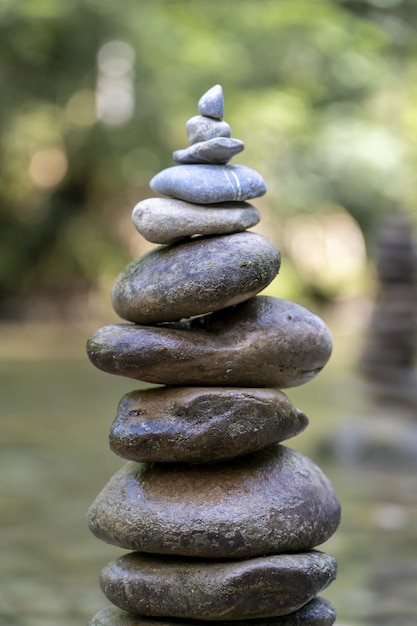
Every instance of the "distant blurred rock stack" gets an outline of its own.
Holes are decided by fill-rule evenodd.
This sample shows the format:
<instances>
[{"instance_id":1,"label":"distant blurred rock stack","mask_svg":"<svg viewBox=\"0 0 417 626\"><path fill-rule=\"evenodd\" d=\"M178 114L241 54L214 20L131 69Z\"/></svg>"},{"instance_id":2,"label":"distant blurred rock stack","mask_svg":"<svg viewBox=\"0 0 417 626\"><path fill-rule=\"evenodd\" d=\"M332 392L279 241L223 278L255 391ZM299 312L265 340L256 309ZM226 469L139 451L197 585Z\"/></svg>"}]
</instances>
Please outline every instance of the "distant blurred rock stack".
<instances>
[{"instance_id":1,"label":"distant blurred rock stack","mask_svg":"<svg viewBox=\"0 0 417 626\"><path fill-rule=\"evenodd\" d=\"M218 84L199 99L199 114L186 123L190 146L173 154L178 165L159 172L150 183L152 190L169 197L143 200L133 210L133 222L145 239L161 245L126 266L113 287L113 307L127 323L110 325L96 331L88 341L88 354L94 365L107 372L159 385L129 393L122 399L109 435L113 452L130 461L111 479L89 509L88 521L91 531L102 540L132 551L106 566L101 573L102 590L113 605L94 616L91 626L135 626L216 624L306 626L331 626L336 614L329 601L316 596L336 578L336 562L331 556L314 548L332 536L340 520L340 503L329 480L311 460L279 443L300 433L309 422L280 389L303 384L321 372L332 351L332 338L324 322L302 306L282 299L256 295L275 278L280 266L280 252L268 238L247 229L259 221L259 212L247 201L267 191L262 177L248 166L227 164L244 147L241 141L230 138L230 127L223 119L223 94Z\"/></svg>"},{"instance_id":2,"label":"distant blurred rock stack","mask_svg":"<svg viewBox=\"0 0 417 626\"><path fill-rule=\"evenodd\" d=\"M376 266L378 282L378 290L370 323L366 336L364 349L360 363L360 367L368 382L370 393L375 402L400 407L417 407L417 372L416 367L417 345L417 263L416 244L413 237L411 224L403 213L396 211L384 219L376 240Z\"/></svg>"},{"instance_id":3,"label":"distant blurred rock stack","mask_svg":"<svg viewBox=\"0 0 417 626\"><path fill-rule=\"evenodd\" d=\"M369 465L390 471L404 467L417 467L417 371L416 367L417 339L417 288L416 281L417 267L416 248L410 223L404 214L397 210L384 219L376 239L376 251L377 288L373 309L358 366L361 377L362 391L360 416L351 417L325 447L324 451L340 462L345 461Z\"/></svg>"}]
</instances>

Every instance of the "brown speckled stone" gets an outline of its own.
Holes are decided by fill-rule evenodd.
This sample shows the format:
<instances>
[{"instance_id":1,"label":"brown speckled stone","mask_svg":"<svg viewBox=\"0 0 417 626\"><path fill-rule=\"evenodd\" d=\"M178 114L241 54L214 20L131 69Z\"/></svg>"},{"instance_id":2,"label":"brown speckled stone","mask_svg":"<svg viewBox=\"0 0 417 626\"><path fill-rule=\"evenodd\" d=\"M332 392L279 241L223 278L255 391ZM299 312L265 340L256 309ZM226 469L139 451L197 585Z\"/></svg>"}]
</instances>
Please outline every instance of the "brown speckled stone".
<instances>
[{"instance_id":1,"label":"brown speckled stone","mask_svg":"<svg viewBox=\"0 0 417 626\"><path fill-rule=\"evenodd\" d=\"M276 555L247 560L215 562L185 559L170 559L138 553L128 554L105 566L101 574L101 586L108 599L121 609L155 617L173 617L189 619L217 620L254 619L284 615L298 610L329 584L336 577L336 563L332 557L324 553L312 551L308 553Z\"/></svg>"},{"instance_id":2,"label":"brown speckled stone","mask_svg":"<svg viewBox=\"0 0 417 626\"><path fill-rule=\"evenodd\" d=\"M128 463L112 478L90 507L88 518L90 530L102 540L124 548L159 554L181 555L208 558L244 558L267 554L309 550L327 540L337 528L340 517L340 505L331 483L313 462L299 453L278 444L247 456L223 462L196 465L156 463Z\"/></svg>"},{"instance_id":3,"label":"brown speckled stone","mask_svg":"<svg viewBox=\"0 0 417 626\"><path fill-rule=\"evenodd\" d=\"M275 389L215 388L183 387L175 388L165 387L131 392L123 397L118 408L118 414L110 430L110 445L113 452L126 459L137 461L200 462L230 458L248 453L296 435L308 425L307 417L293 406L281 391Z\"/></svg>"},{"instance_id":4,"label":"brown speckled stone","mask_svg":"<svg viewBox=\"0 0 417 626\"><path fill-rule=\"evenodd\" d=\"M152 324L177 320L206 313L234 305L247 299L256 294L269 284L277 274L280 266L280 252L269 239L259 234L245 231L240 233L210 237L202 237L172 245L159 247L129 264L116 280L112 293L112 301L114 309L122 318L142 324Z\"/></svg>"},{"instance_id":5,"label":"brown speckled stone","mask_svg":"<svg viewBox=\"0 0 417 626\"><path fill-rule=\"evenodd\" d=\"M259 618L254 622L250 620L233 620L233 626L332 626L336 618L336 612L330 602L323 598L316 597L295 612L288 615L268 618ZM164 618L155 618L131 614L111 605L105 608L94 616L89 626L231 626L231 622L222 620L217 621L192 621Z\"/></svg>"},{"instance_id":6,"label":"brown speckled stone","mask_svg":"<svg viewBox=\"0 0 417 626\"><path fill-rule=\"evenodd\" d=\"M172 385L202 386L274 387L285 388L303 384L319 373L329 359L332 348L332 340L328 328L321 319L300 305L274 297L258 296L238 305L183 324L156 326L114 324L101 328L90 337L87 348L90 359L96 367L110 373L148 382Z\"/></svg>"}]
</instances>

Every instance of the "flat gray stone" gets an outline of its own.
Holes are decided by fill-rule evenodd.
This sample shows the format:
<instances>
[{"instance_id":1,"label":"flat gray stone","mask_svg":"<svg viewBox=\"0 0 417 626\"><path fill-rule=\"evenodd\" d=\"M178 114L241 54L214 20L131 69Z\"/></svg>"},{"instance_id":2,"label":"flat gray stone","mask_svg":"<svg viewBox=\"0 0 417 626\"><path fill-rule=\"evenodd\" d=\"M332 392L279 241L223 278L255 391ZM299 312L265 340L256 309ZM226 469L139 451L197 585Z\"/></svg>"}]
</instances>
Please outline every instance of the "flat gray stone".
<instances>
[{"instance_id":1,"label":"flat gray stone","mask_svg":"<svg viewBox=\"0 0 417 626\"><path fill-rule=\"evenodd\" d=\"M222 462L204 464L128 463L112 477L88 510L88 522L90 529L99 539L123 548L156 554L177 555L216 559L247 558L263 555L306 551L324 542L335 532L340 520L340 505L336 494L330 482L323 473L311 460L297 452L278 444L252 454Z\"/></svg>"},{"instance_id":2,"label":"flat gray stone","mask_svg":"<svg viewBox=\"0 0 417 626\"><path fill-rule=\"evenodd\" d=\"M336 618L336 611L329 601L317 596L298 610L288 615L269 618L258 618L255 625L252 620L233 620L233 626L332 626ZM230 626L230 621L219 620L213 621L191 621L165 618L154 618L131 614L114 606L108 606L94 616L89 626Z\"/></svg>"},{"instance_id":3,"label":"flat gray stone","mask_svg":"<svg viewBox=\"0 0 417 626\"><path fill-rule=\"evenodd\" d=\"M99 329L90 337L87 347L88 354L93 364L103 371L153 383L183 386L202 386L272 387L285 388L303 384L319 373L329 359L332 349L332 340L328 328L321 319L300 305L274 297L258 296L236 306L203 317L187 323L159 326L112 324Z\"/></svg>"},{"instance_id":4,"label":"flat gray stone","mask_svg":"<svg viewBox=\"0 0 417 626\"><path fill-rule=\"evenodd\" d=\"M200 163L219 164L225 164L234 156L244 150L244 143L238 139L223 137L218 137L205 141L195 143L184 149L173 151L173 159L180 164L196 164Z\"/></svg>"},{"instance_id":5,"label":"flat gray stone","mask_svg":"<svg viewBox=\"0 0 417 626\"><path fill-rule=\"evenodd\" d=\"M132 217L134 225L140 234L148 241L161 244L172 243L194 235L209 235L228 234L245 230L257 224L261 218L259 212L253 205L243 202L229 202L212 205L198 205L171 198L149 198L138 203L133 210Z\"/></svg>"},{"instance_id":6,"label":"flat gray stone","mask_svg":"<svg viewBox=\"0 0 417 626\"><path fill-rule=\"evenodd\" d=\"M231 201L244 201L264 195L266 191L266 185L262 177L253 169L243 165L229 165L192 164L174 166L163 170L154 176L149 183L152 190L158 193L198 204L207 204Z\"/></svg>"},{"instance_id":7,"label":"flat gray stone","mask_svg":"<svg viewBox=\"0 0 417 626\"><path fill-rule=\"evenodd\" d=\"M221 85L217 84L202 95L198 102L199 115L206 116L220 120L223 118L224 112L224 106L223 91Z\"/></svg>"},{"instance_id":8,"label":"flat gray stone","mask_svg":"<svg viewBox=\"0 0 417 626\"><path fill-rule=\"evenodd\" d=\"M136 391L126 394L120 402L117 415L110 430L110 446L113 452L126 459L137 461L188 462L205 462L230 458L246 454L294 436L306 428L308 421L307 417L293 406L285 395L277 389L235 388L164 387Z\"/></svg>"},{"instance_id":9,"label":"flat gray stone","mask_svg":"<svg viewBox=\"0 0 417 626\"><path fill-rule=\"evenodd\" d=\"M231 128L227 122L201 115L197 115L189 119L186 123L186 131L189 143L192 144L211 139L215 137L231 137Z\"/></svg>"},{"instance_id":10,"label":"flat gray stone","mask_svg":"<svg viewBox=\"0 0 417 626\"><path fill-rule=\"evenodd\" d=\"M225 308L246 300L266 287L278 273L280 265L280 252L269 239L257 233L245 231L240 233L210 237L201 237L170 245L158 247L130 263L121 273L115 283L112 292L112 301L115 311L124 319L142 324L152 324L178 320Z\"/></svg>"},{"instance_id":11,"label":"flat gray stone","mask_svg":"<svg viewBox=\"0 0 417 626\"><path fill-rule=\"evenodd\" d=\"M167 617L204 620L238 620L255 619L286 615L300 609L319 592L330 584L336 575L336 563L332 557L322 552L312 551L307 553L278 555L234 562L213 562L185 559L169 559L137 553L130 553L104 567L100 580L103 592L111 602L122 609L154 617Z\"/></svg>"}]
</instances>

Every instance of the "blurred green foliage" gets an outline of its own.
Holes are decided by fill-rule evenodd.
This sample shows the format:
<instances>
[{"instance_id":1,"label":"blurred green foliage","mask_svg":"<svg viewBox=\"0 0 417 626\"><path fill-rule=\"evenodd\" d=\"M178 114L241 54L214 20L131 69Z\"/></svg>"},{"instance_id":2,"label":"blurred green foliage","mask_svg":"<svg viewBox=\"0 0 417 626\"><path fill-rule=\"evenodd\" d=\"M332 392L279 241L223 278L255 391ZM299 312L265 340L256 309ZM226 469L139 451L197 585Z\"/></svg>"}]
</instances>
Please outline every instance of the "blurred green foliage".
<instances>
[{"instance_id":1,"label":"blurred green foliage","mask_svg":"<svg viewBox=\"0 0 417 626\"><path fill-rule=\"evenodd\" d=\"M147 182L159 169L173 165L171 151L186 145L185 121L197 112L197 100L212 84L221 83L225 94L225 118L232 125L233 136L245 141L246 149L237 160L257 169L268 183L268 194L262 202L281 224L294 215L323 211L338 205L352 215L368 239L381 215L397 203L413 213L417 202L416 168L417 164L417 3L413 0L221 0L125 0L120 4L110 0L0 0L0 72L2 87L0 103L0 316L22 314L22 303L33 294L63 296L98 288L116 275L132 255L125 221L136 202L150 195Z\"/></svg>"}]
</instances>

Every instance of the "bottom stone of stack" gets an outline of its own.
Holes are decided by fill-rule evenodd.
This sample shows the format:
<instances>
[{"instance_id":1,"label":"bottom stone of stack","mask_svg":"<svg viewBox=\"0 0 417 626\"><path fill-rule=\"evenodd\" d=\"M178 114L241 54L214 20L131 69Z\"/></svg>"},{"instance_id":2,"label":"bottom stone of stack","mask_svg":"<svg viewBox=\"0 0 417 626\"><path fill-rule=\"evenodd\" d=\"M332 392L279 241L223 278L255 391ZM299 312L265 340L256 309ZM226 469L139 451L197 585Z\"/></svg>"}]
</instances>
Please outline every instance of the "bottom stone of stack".
<instances>
[{"instance_id":1,"label":"bottom stone of stack","mask_svg":"<svg viewBox=\"0 0 417 626\"><path fill-rule=\"evenodd\" d=\"M135 552L129 553L105 566L101 574L101 587L107 598L120 609L132 613L154 618L174 618L205 621L262 619L287 615L298 611L330 584L336 575L336 561L330 556L320 551L313 550L303 553L271 555L241 560L225 560L217 561L183 557L171 557Z\"/></svg>"},{"instance_id":2,"label":"bottom stone of stack","mask_svg":"<svg viewBox=\"0 0 417 626\"><path fill-rule=\"evenodd\" d=\"M297 611L288 615L254 620L216 621L187 621L167 618L159 619L132 614L112 606L105 608L94 616L88 626L255 626L299 626L332 626L336 618L336 612L330 602L322 598L316 597L310 601Z\"/></svg>"}]
</instances>

